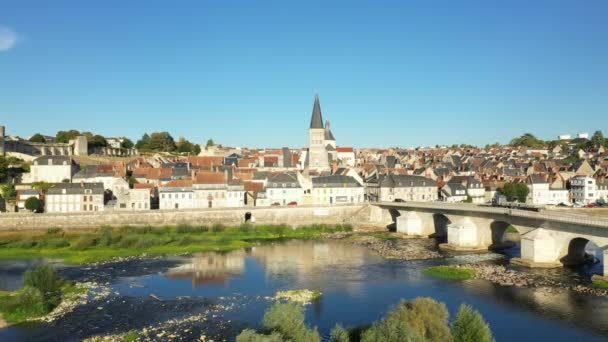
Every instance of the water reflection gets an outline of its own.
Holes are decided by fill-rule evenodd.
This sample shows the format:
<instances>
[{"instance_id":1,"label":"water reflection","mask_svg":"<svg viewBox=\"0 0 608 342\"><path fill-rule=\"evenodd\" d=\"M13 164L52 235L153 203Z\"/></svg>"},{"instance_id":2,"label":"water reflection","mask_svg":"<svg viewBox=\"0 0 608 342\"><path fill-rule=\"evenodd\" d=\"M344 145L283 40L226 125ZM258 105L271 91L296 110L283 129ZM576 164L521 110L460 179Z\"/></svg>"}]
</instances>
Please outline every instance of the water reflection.
<instances>
[{"instance_id":1,"label":"water reflection","mask_svg":"<svg viewBox=\"0 0 608 342\"><path fill-rule=\"evenodd\" d=\"M244 272L245 268L245 261L246 253L243 251L236 251L225 254L215 253L210 252L197 254L190 259L190 262L171 269L164 274L170 279L191 279L193 287L198 287L207 284L222 284L227 285L229 280L232 276L238 275Z\"/></svg>"}]
</instances>

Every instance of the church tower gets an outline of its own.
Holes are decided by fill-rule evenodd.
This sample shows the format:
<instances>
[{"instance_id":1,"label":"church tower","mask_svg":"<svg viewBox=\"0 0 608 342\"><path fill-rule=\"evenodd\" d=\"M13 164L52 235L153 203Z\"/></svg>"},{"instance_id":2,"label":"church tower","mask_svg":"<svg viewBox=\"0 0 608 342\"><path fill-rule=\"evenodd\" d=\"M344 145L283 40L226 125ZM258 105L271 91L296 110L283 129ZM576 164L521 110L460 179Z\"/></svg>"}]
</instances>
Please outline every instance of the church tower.
<instances>
[{"instance_id":1,"label":"church tower","mask_svg":"<svg viewBox=\"0 0 608 342\"><path fill-rule=\"evenodd\" d=\"M315 98L309 130L309 149L307 157L310 168L317 169L329 169L328 152L327 154L325 143L326 130L324 126L318 95L316 95Z\"/></svg>"}]
</instances>

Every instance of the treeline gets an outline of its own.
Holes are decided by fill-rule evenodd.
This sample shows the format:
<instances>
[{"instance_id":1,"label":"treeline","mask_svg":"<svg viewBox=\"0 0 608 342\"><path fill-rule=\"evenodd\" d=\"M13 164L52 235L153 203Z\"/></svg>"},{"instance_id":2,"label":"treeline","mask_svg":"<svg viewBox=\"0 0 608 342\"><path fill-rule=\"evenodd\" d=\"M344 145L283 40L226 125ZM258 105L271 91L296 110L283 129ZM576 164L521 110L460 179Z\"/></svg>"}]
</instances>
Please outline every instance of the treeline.
<instances>
[{"instance_id":1,"label":"treeline","mask_svg":"<svg viewBox=\"0 0 608 342\"><path fill-rule=\"evenodd\" d=\"M201 146L191 142L183 137L179 138L176 142L169 132L154 132L150 134L146 133L136 142L135 147L139 150L143 151L164 152L168 152L187 153L197 155L201 152Z\"/></svg>"},{"instance_id":2,"label":"treeline","mask_svg":"<svg viewBox=\"0 0 608 342\"><path fill-rule=\"evenodd\" d=\"M89 148L106 147L108 146L108 142L102 135L96 134L89 132L81 132L77 130L60 131L57 132L55 138L55 142L60 143L69 143L69 141L74 139L78 136L82 135L86 136ZM39 133L37 133L28 139L31 142L43 143L47 142L44 136ZM130 139L126 138L122 138L121 148L129 149L134 147L134 144Z\"/></svg>"},{"instance_id":3,"label":"treeline","mask_svg":"<svg viewBox=\"0 0 608 342\"><path fill-rule=\"evenodd\" d=\"M332 330L330 341L335 342L349 342L353 341L372 342L378 341L389 342L400 342L404 341L415 342L437 341L448 342L489 342L494 340L490 327L484 320L481 314L468 305L461 305L454 321L450 324L448 311L446 305L429 298L417 298L410 302L402 300L396 307L389 311L383 319L369 326L346 329L339 324ZM250 329L245 330L236 338L237 342L279 342L283 341L310 342L321 341L321 337L315 328L308 327L304 321L304 309L300 304L278 302L269 307L262 320L263 330L262 334Z\"/></svg>"},{"instance_id":4,"label":"treeline","mask_svg":"<svg viewBox=\"0 0 608 342\"><path fill-rule=\"evenodd\" d=\"M526 133L519 137L512 139L509 144L511 146L535 148L549 148L551 149L557 146L561 146L563 150L564 149L568 149L564 142L559 140L549 140L545 141L540 139L529 133ZM578 149L598 148L601 146L608 148L608 139L605 138L601 130L597 130L599 131L595 131L591 138L587 142L582 142L575 146Z\"/></svg>"}]
</instances>

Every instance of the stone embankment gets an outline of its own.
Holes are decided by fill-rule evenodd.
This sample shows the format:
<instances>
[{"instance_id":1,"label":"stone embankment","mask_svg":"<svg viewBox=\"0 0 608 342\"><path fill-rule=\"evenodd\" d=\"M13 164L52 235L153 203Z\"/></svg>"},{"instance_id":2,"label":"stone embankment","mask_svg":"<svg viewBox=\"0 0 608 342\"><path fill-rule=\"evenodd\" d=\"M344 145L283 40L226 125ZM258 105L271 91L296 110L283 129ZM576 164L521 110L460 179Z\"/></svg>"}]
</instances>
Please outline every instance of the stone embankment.
<instances>
[{"instance_id":1,"label":"stone embankment","mask_svg":"<svg viewBox=\"0 0 608 342\"><path fill-rule=\"evenodd\" d=\"M454 265L455 268L459 268L474 269L476 278L486 280L501 286L530 287L537 287L558 288L570 290L581 293L599 296L606 296L608 291L603 289L599 289L579 284L575 285L570 285L538 275L508 269L504 266L483 262L479 263Z\"/></svg>"}]
</instances>

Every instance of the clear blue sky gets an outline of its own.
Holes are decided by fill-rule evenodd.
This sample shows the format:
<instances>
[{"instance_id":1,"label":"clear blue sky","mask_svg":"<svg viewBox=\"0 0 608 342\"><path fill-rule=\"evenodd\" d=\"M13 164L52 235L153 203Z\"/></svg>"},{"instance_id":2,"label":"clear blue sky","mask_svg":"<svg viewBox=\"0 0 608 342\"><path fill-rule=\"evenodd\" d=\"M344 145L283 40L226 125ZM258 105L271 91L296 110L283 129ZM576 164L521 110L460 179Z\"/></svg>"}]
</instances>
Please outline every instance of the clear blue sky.
<instances>
[{"instance_id":1,"label":"clear blue sky","mask_svg":"<svg viewBox=\"0 0 608 342\"><path fill-rule=\"evenodd\" d=\"M168 130L175 138L183 136L200 143L211 137L227 146L301 147L307 143L307 131L315 93L319 92L324 118L330 121L339 145L361 147L504 142L527 131L547 140L563 133L590 132L600 128L608 136L608 0L418 1L162 1L0 0L0 123L7 126L7 133L26 137L37 132L52 134L61 129L89 130L108 136L124 135L137 140L144 132Z\"/></svg>"}]
</instances>

